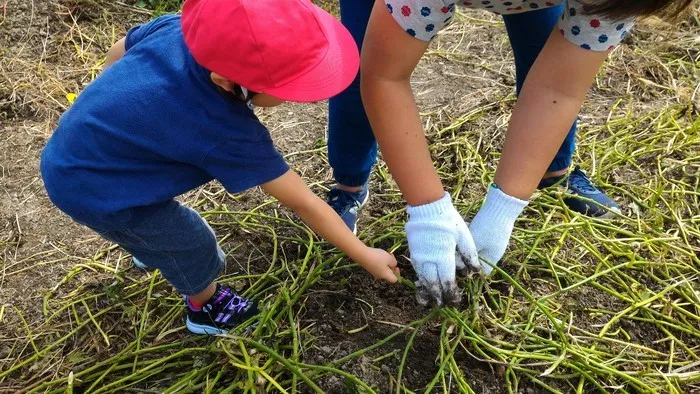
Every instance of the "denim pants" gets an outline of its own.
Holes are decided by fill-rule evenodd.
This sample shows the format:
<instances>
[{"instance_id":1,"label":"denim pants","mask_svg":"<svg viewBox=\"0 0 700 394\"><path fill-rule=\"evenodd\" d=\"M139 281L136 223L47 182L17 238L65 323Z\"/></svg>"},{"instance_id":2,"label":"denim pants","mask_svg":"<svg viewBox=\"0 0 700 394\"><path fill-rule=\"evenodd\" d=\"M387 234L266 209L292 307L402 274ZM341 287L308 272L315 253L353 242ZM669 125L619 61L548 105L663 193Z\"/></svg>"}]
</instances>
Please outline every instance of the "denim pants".
<instances>
[{"instance_id":1,"label":"denim pants","mask_svg":"<svg viewBox=\"0 0 700 394\"><path fill-rule=\"evenodd\" d=\"M218 244L214 232L208 224L196 211L173 200L159 206L143 220L131 228L113 231L106 231L89 226L104 238L119 245L146 266L160 270L162 275L183 295L191 296L201 292L214 281L223 269L225 255Z\"/></svg>"},{"instance_id":2,"label":"denim pants","mask_svg":"<svg viewBox=\"0 0 700 394\"><path fill-rule=\"evenodd\" d=\"M367 181L377 157L377 145L363 106L360 93L359 73L354 82L344 91L329 101L329 127L328 150L329 161L336 181L347 186L361 186ZM563 11L564 3L554 7L519 14L503 16L515 60L516 76L516 93L518 95L528 72L547 40ZM350 32L361 51L362 43L374 0L340 0L341 21ZM575 146L576 121L574 123L547 171L557 171L569 167Z\"/></svg>"}]
</instances>

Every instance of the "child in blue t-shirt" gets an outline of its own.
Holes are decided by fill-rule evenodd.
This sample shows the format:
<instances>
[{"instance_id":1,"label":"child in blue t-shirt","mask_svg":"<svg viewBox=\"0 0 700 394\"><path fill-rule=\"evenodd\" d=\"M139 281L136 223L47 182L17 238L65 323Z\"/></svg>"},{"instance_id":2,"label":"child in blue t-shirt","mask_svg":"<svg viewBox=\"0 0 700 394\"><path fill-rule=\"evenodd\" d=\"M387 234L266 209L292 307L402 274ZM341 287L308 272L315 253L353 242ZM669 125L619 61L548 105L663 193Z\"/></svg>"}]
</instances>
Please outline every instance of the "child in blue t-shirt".
<instances>
[{"instance_id":1,"label":"child in blue t-shirt","mask_svg":"<svg viewBox=\"0 0 700 394\"><path fill-rule=\"evenodd\" d=\"M131 253L135 262L158 270L186 298L188 329L195 333L220 334L258 313L255 303L214 282L225 262L211 227L194 211L178 203L173 198L217 178L231 194L258 186L298 214L310 227L380 280L396 283L398 270L395 258L385 251L368 247L359 241L327 203L318 198L288 166L273 145L269 133L253 113L252 106L276 106L284 100L306 102L328 99L346 88L357 75L360 59L353 38L335 18L306 0L187 0L181 16L164 16L134 28L108 51L105 71L87 87L60 120L57 129L42 153L41 172L50 199L65 213Z\"/></svg>"}]
</instances>

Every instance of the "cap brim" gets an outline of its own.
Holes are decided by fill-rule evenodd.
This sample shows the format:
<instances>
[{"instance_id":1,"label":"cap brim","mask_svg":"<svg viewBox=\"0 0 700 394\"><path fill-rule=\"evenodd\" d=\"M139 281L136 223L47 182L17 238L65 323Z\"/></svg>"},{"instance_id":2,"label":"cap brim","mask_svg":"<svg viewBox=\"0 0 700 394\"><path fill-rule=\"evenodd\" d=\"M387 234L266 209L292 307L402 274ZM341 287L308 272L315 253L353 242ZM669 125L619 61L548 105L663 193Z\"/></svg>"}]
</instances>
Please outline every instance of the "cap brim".
<instances>
[{"instance_id":1,"label":"cap brim","mask_svg":"<svg viewBox=\"0 0 700 394\"><path fill-rule=\"evenodd\" d=\"M300 102L309 102L320 101L331 98L346 89L356 77L359 70L360 58L357 45L348 30L334 17L318 7L314 6L318 20L326 34L329 44L328 50L322 61L313 68L298 78L284 85L263 91L268 94L287 101Z\"/></svg>"}]
</instances>

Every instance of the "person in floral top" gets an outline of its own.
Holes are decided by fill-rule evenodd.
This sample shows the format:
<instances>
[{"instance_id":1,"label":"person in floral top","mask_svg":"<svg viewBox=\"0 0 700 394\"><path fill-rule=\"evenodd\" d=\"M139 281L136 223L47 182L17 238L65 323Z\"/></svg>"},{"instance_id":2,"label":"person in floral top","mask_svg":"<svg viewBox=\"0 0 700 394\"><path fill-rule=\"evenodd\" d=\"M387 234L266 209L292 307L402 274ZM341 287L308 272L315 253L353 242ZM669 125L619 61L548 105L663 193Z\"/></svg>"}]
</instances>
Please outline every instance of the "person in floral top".
<instances>
[{"instance_id":1,"label":"person in floral top","mask_svg":"<svg viewBox=\"0 0 700 394\"><path fill-rule=\"evenodd\" d=\"M572 157L575 147L576 119L590 85L604 60L628 33L638 17L679 15L694 0L466 0L340 0L342 22L352 34L362 54L361 73L352 85L329 102L329 159L337 184L329 191L328 202L352 230L356 230L357 212L368 199L367 179L376 160L378 146L407 203L408 220L405 227L411 260L418 277L417 296L421 303L451 304L459 300L460 292L455 282L456 270L468 264L489 274L505 253L515 221L536 189L560 185L567 186L566 204L572 210L591 217L610 217L620 211L617 204L601 190L577 166L572 170ZM468 226L454 207L451 195L445 191L432 162L410 83L411 75L431 41L451 20L458 7L483 9L502 15L514 55L517 99L494 180L479 211Z\"/></svg>"}]
</instances>

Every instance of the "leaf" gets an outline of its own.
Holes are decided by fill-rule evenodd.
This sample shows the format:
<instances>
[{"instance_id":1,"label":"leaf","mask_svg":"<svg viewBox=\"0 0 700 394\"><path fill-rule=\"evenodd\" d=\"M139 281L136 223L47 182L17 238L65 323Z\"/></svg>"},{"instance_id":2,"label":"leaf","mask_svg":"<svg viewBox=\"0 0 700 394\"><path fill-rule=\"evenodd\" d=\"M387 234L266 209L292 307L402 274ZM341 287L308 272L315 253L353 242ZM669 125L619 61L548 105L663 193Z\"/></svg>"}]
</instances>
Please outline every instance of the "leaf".
<instances>
[{"instance_id":1,"label":"leaf","mask_svg":"<svg viewBox=\"0 0 700 394\"><path fill-rule=\"evenodd\" d=\"M146 2L143 0L138 1L135 5L135 6L139 7L144 8L146 7Z\"/></svg>"},{"instance_id":2,"label":"leaf","mask_svg":"<svg viewBox=\"0 0 700 394\"><path fill-rule=\"evenodd\" d=\"M75 93L69 93L65 96L69 104L73 104L77 98L78 95Z\"/></svg>"}]
</instances>

